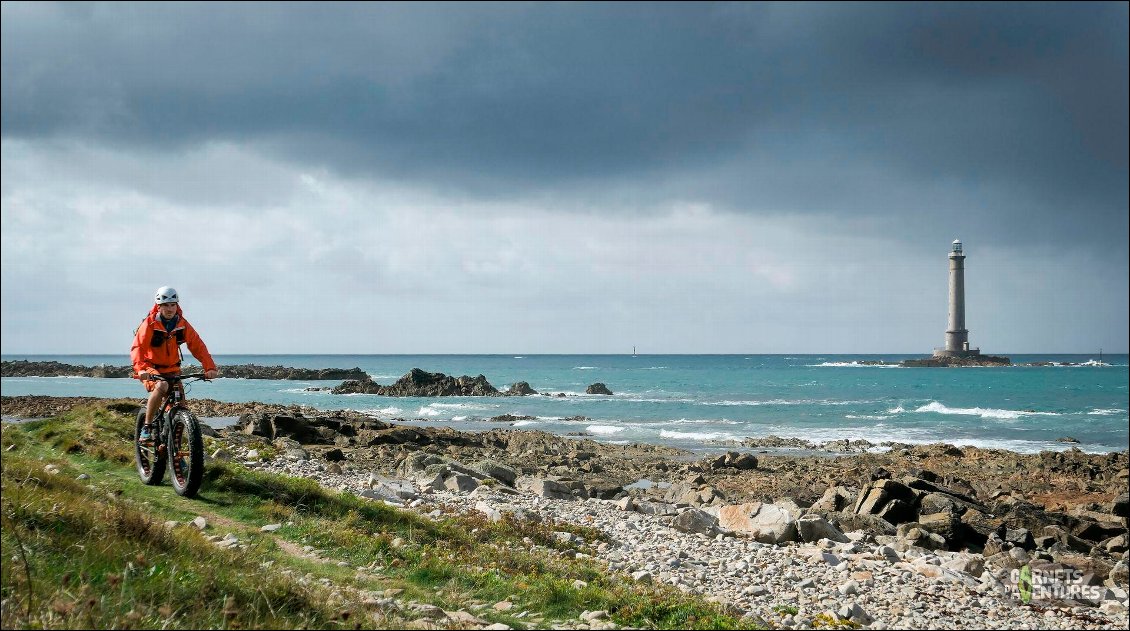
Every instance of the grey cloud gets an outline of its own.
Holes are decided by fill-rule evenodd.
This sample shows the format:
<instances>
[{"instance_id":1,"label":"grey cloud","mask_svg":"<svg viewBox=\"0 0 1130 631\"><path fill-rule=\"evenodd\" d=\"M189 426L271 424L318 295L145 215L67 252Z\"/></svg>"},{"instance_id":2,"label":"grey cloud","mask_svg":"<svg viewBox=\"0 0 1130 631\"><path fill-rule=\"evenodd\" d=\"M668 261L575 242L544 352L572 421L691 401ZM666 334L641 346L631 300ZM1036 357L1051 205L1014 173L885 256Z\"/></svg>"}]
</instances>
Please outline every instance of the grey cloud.
<instances>
[{"instance_id":1,"label":"grey cloud","mask_svg":"<svg viewBox=\"0 0 1130 631\"><path fill-rule=\"evenodd\" d=\"M880 217L906 235L924 227L942 232L954 223L1009 244L1067 240L1127 249L1127 9L1125 4L914 4L902 5L830 4L490 5L104 5L3 5L3 136L7 138L78 137L109 144L175 148L216 140L264 147L291 160L361 178L376 174L484 197L535 195L588 196L597 208L613 194L640 202L693 196L739 212L822 212Z\"/></svg>"}]
</instances>

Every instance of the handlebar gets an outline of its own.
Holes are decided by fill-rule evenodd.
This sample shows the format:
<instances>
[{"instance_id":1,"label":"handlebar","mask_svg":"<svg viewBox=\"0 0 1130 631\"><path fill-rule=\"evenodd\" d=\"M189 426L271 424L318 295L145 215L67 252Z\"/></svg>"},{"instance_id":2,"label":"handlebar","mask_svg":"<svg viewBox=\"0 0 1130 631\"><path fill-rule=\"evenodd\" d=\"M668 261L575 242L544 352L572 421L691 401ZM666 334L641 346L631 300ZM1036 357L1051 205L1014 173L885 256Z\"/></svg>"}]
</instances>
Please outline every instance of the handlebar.
<instances>
[{"instance_id":1,"label":"handlebar","mask_svg":"<svg viewBox=\"0 0 1130 631\"><path fill-rule=\"evenodd\" d=\"M149 380L154 381L159 380L171 383L188 379L197 379L211 381L205 378L205 373L196 373L164 376L166 375L154 374L150 373L148 377Z\"/></svg>"}]
</instances>

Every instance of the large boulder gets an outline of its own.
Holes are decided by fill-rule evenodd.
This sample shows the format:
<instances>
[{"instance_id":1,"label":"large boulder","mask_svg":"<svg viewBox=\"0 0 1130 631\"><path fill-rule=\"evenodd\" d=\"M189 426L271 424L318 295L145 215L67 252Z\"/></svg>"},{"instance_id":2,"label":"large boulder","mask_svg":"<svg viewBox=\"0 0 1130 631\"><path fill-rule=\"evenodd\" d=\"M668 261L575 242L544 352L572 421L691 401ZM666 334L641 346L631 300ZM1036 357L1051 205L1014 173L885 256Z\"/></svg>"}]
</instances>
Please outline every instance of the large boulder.
<instances>
[{"instance_id":1,"label":"large boulder","mask_svg":"<svg viewBox=\"0 0 1130 631\"><path fill-rule=\"evenodd\" d=\"M879 479L872 482L861 492L853 510L856 514L870 514L877 515L894 525L905 522L915 521L919 492L900 482L889 479Z\"/></svg>"},{"instance_id":2,"label":"large boulder","mask_svg":"<svg viewBox=\"0 0 1130 631\"><path fill-rule=\"evenodd\" d=\"M796 519L796 526L799 537L802 541L812 543L824 538L841 543L849 543L849 539L845 534L820 515L808 514Z\"/></svg>"},{"instance_id":3,"label":"large boulder","mask_svg":"<svg viewBox=\"0 0 1130 631\"><path fill-rule=\"evenodd\" d=\"M612 395L614 393L610 391L604 383L597 382L588 386L586 389L586 394Z\"/></svg>"},{"instance_id":4,"label":"large boulder","mask_svg":"<svg viewBox=\"0 0 1130 631\"><path fill-rule=\"evenodd\" d=\"M719 507L719 526L738 533L747 535L760 542L774 544L798 540L798 535L796 523L799 514L779 505L757 502Z\"/></svg>"},{"instance_id":5,"label":"large boulder","mask_svg":"<svg viewBox=\"0 0 1130 631\"><path fill-rule=\"evenodd\" d=\"M860 531L869 533L873 535L893 535L896 531L896 527L884 519L875 515L859 514L847 511L835 513L828 513L824 515L827 520L842 531L847 532Z\"/></svg>"},{"instance_id":6,"label":"large boulder","mask_svg":"<svg viewBox=\"0 0 1130 631\"><path fill-rule=\"evenodd\" d=\"M1130 516L1130 493L1122 493L1111 503L1110 510L1112 515L1126 519Z\"/></svg>"},{"instance_id":7,"label":"large boulder","mask_svg":"<svg viewBox=\"0 0 1130 631\"><path fill-rule=\"evenodd\" d=\"M496 462L483 460L470 465L473 469L485 475L495 479L511 487L515 484L518 474L514 469Z\"/></svg>"},{"instance_id":8,"label":"large boulder","mask_svg":"<svg viewBox=\"0 0 1130 631\"><path fill-rule=\"evenodd\" d=\"M264 413L257 415L248 414L241 417L244 433L261 436L273 440L279 438L290 438L302 444L333 444L333 436L337 433L327 428L321 428L314 424L316 422L301 416L273 415Z\"/></svg>"},{"instance_id":9,"label":"large boulder","mask_svg":"<svg viewBox=\"0 0 1130 631\"><path fill-rule=\"evenodd\" d=\"M710 514L698 509L687 509L678 515L672 522L672 527L683 532L711 535L715 533L719 523L719 519Z\"/></svg>"},{"instance_id":10,"label":"large boulder","mask_svg":"<svg viewBox=\"0 0 1130 631\"><path fill-rule=\"evenodd\" d=\"M917 524L923 529L941 536L948 542L954 543L958 538L960 521L957 516L951 513L941 512L919 516Z\"/></svg>"},{"instance_id":11,"label":"large boulder","mask_svg":"<svg viewBox=\"0 0 1130 631\"><path fill-rule=\"evenodd\" d=\"M388 429L375 431L368 435L366 446L372 447L373 446L390 444L395 445L407 444L424 445L431 443L431 439L426 432L411 427L403 426L396 426Z\"/></svg>"},{"instance_id":12,"label":"large boulder","mask_svg":"<svg viewBox=\"0 0 1130 631\"><path fill-rule=\"evenodd\" d=\"M541 478L534 478L523 485L526 489L539 496L551 499L563 499L570 500L575 499L570 486L558 481Z\"/></svg>"},{"instance_id":13,"label":"large boulder","mask_svg":"<svg viewBox=\"0 0 1130 631\"><path fill-rule=\"evenodd\" d=\"M749 470L757 468L758 464L758 459L752 454L732 451L717 457L709 462L710 467L714 469L731 468L741 470Z\"/></svg>"},{"instance_id":14,"label":"large boulder","mask_svg":"<svg viewBox=\"0 0 1130 631\"><path fill-rule=\"evenodd\" d=\"M836 512L844 510L852 502L853 496L844 486L831 486L826 489L824 493L813 505L809 507L809 511L813 513Z\"/></svg>"}]
</instances>

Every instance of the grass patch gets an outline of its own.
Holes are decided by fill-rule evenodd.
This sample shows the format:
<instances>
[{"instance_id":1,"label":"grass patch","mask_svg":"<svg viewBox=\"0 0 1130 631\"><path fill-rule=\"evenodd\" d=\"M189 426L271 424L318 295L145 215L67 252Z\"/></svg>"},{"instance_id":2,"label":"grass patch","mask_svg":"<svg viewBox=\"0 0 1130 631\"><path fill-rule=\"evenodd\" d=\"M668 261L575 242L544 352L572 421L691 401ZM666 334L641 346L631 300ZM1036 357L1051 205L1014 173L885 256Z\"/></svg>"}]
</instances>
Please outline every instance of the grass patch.
<instances>
[{"instance_id":1,"label":"grass patch","mask_svg":"<svg viewBox=\"0 0 1130 631\"><path fill-rule=\"evenodd\" d=\"M195 501L177 497L168 486L146 487L138 481L132 459L133 408L93 405L42 421L4 427L2 473L2 542L5 555L0 583L0 623L5 628L45 627L284 628L399 627L412 620L411 607L391 608L372 596L394 588L402 604L413 601L436 605L448 611L466 609L487 620L522 628L532 620L575 622L582 611L605 609L618 624L654 628L740 628L744 623L710 603L665 586L642 586L577 553L602 537L596 529L505 518L494 523L484 515L454 515L437 520L358 497L328 490L311 481L252 471L234 463L208 462L202 493ZM203 533L189 526L165 527L168 520L183 522L203 514L213 526ZM236 549L220 548L208 536L232 532L243 545ZM503 599L514 603L513 613L531 612L524 620L488 606ZM260 526L270 523L284 524L275 533L261 533ZM563 529L583 539L558 536Z\"/></svg>"}]
</instances>

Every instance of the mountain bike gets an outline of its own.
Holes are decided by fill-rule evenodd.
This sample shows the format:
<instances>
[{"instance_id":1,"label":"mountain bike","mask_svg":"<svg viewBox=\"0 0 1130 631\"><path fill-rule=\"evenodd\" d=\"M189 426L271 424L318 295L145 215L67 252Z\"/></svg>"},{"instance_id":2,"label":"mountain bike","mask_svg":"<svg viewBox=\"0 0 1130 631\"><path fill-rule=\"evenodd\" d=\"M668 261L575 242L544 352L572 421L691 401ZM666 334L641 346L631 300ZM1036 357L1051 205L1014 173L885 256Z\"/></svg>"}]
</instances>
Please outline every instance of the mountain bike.
<instances>
[{"instance_id":1,"label":"mountain bike","mask_svg":"<svg viewBox=\"0 0 1130 631\"><path fill-rule=\"evenodd\" d=\"M159 413L154 417L150 429L150 441L141 441L141 431L145 421L145 405L138 411L135 429L135 459L139 476L145 485L160 485L167 467L175 492L181 496L191 498L198 493L203 477L204 447L198 419L186 407L183 383L204 380L204 373L179 375L155 376L150 379L167 381L170 386Z\"/></svg>"}]
</instances>

